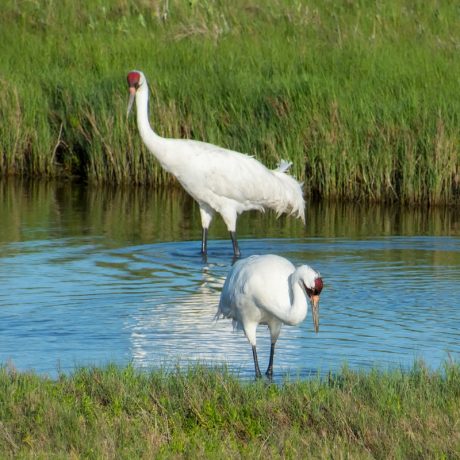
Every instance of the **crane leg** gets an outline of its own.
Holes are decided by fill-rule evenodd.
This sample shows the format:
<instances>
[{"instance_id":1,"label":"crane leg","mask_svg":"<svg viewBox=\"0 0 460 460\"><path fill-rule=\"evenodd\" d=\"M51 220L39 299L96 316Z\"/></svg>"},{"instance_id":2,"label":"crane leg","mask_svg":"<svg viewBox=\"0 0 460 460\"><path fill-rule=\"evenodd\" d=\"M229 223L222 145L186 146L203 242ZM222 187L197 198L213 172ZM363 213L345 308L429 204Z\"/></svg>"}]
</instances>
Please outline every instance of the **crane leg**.
<instances>
[{"instance_id":1,"label":"crane leg","mask_svg":"<svg viewBox=\"0 0 460 460\"><path fill-rule=\"evenodd\" d=\"M268 369L267 367L266 375L270 381L273 377L273 363L274 359L275 343L271 343L270 355Z\"/></svg>"},{"instance_id":2,"label":"crane leg","mask_svg":"<svg viewBox=\"0 0 460 460\"><path fill-rule=\"evenodd\" d=\"M237 240L236 233L237 232L231 231L230 230L230 234L233 246L234 256L236 257L240 257L241 254L240 251Z\"/></svg>"},{"instance_id":3,"label":"crane leg","mask_svg":"<svg viewBox=\"0 0 460 460\"><path fill-rule=\"evenodd\" d=\"M202 235L201 254L203 254L203 255L207 254L207 245L208 233L208 229L204 227L202 229Z\"/></svg>"},{"instance_id":4,"label":"crane leg","mask_svg":"<svg viewBox=\"0 0 460 460\"><path fill-rule=\"evenodd\" d=\"M262 377L261 372L259 367L257 353L255 344L254 346L253 344L252 349L255 369L256 379L260 379Z\"/></svg>"}]
</instances>

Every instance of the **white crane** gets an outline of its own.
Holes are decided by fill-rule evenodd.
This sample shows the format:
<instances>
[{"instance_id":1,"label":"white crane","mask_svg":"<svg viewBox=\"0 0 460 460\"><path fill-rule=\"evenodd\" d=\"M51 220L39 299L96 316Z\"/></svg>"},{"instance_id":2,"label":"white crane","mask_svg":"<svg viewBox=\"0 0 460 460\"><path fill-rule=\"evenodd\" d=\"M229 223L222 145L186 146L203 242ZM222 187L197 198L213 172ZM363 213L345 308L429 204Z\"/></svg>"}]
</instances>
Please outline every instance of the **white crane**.
<instances>
[{"instance_id":1,"label":"white crane","mask_svg":"<svg viewBox=\"0 0 460 460\"><path fill-rule=\"evenodd\" d=\"M301 184L285 173L291 164L282 160L277 170L270 170L250 156L216 146L208 143L186 139L176 139L164 138L155 133L150 126L148 115L148 85L144 74L139 71L131 71L127 77L130 95L128 107L128 115L135 99L137 108L137 124L142 139L147 148L158 160L163 168L174 175L188 193L198 202L202 225L202 239L201 252L206 255L208 230L215 211L221 215L231 236L235 258L240 256L236 235L236 226L237 216L244 211L251 210L263 211L267 208L275 210L278 214L287 213L298 216L305 223L304 202Z\"/></svg>"},{"instance_id":2,"label":"white crane","mask_svg":"<svg viewBox=\"0 0 460 460\"><path fill-rule=\"evenodd\" d=\"M288 260L276 255L255 255L236 262L232 267L225 281L221 295L216 319L222 316L233 320L234 327L243 330L252 347L256 378L261 377L256 348L256 330L259 323L268 325L271 337L271 346L269 362L266 374L270 380L273 375L273 362L275 345L280 333L282 324L296 325L303 321L307 314L307 297L310 301L312 306L312 314L315 332L319 330L319 297L323 287L323 281L320 274L307 265L302 265L297 268Z\"/></svg>"}]
</instances>

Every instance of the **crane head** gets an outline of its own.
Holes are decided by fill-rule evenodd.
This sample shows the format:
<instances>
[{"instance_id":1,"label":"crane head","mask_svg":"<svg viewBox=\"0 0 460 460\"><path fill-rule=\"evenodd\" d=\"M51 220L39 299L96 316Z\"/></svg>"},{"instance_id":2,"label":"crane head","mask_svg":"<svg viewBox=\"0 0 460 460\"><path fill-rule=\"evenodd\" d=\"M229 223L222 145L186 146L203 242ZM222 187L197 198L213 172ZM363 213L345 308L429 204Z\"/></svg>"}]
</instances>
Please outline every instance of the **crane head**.
<instances>
[{"instance_id":1,"label":"crane head","mask_svg":"<svg viewBox=\"0 0 460 460\"><path fill-rule=\"evenodd\" d=\"M136 93L139 88L144 82L145 78L142 72L138 71L132 71L128 73L127 80L129 88L129 93L130 93L127 111L127 117L130 112L134 102Z\"/></svg>"},{"instance_id":2,"label":"crane head","mask_svg":"<svg viewBox=\"0 0 460 460\"><path fill-rule=\"evenodd\" d=\"M320 294L324 286L322 278L318 276L314 280L314 287L308 288L310 287L305 286L305 291L306 289L307 294L310 299L312 307L312 313L314 328L317 334L319 330L319 304Z\"/></svg>"}]
</instances>

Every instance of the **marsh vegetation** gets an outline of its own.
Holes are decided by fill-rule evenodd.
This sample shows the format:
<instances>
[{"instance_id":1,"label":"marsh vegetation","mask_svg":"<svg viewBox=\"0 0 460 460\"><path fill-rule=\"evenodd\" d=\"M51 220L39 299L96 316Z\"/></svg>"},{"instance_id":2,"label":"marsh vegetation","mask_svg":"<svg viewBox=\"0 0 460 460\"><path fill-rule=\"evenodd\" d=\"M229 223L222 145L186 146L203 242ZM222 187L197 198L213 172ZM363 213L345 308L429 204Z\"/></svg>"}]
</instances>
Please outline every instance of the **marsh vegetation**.
<instances>
[{"instance_id":1,"label":"marsh vegetation","mask_svg":"<svg viewBox=\"0 0 460 460\"><path fill-rule=\"evenodd\" d=\"M196 365L187 370L171 369L157 370L150 373L139 372L130 366L80 369L70 376L62 375L56 380L27 373L18 373L11 367L0 368L0 450L3 458L169 458L250 458L262 456L273 458L347 458L458 458L460 443L460 370L457 364L446 364L443 369L433 373L419 363L405 372L401 371L360 373L344 369L338 374L325 379L285 382L281 385L268 385L264 382L244 383L223 368L212 368Z\"/></svg>"},{"instance_id":2,"label":"marsh vegetation","mask_svg":"<svg viewBox=\"0 0 460 460\"><path fill-rule=\"evenodd\" d=\"M153 125L160 135L200 139L253 155L271 167L284 157L294 161L293 173L304 182L307 197L422 203L450 203L458 201L460 190L459 151L460 101L458 94L460 20L455 2L339 2L259 0L226 2L202 1L84 0L77 9L72 1L4 1L0 18L0 77L3 88L0 99L0 175L49 176L64 175L92 182L174 184L172 177L165 173L140 143L134 120L126 121L126 73L133 68L144 70L152 86L151 117Z\"/></svg>"}]
</instances>

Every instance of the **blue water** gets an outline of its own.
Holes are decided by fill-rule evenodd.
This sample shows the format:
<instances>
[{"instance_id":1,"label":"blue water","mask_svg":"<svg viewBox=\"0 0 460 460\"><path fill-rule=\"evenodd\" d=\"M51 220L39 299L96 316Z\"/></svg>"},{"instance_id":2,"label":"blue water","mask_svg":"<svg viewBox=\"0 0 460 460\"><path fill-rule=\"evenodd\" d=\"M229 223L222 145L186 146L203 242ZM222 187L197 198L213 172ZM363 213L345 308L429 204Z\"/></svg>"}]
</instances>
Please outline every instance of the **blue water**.
<instances>
[{"instance_id":1,"label":"blue water","mask_svg":"<svg viewBox=\"0 0 460 460\"><path fill-rule=\"evenodd\" d=\"M221 288L232 261L231 245L224 230L218 228L209 243L210 252L206 260L199 254L199 225L194 210L186 208L172 227L184 226L193 228L185 236L192 239L178 240L176 235L166 232L173 241L155 240L155 228L147 235L114 237L113 226L125 225L122 220L100 225L82 218L80 206L65 219L55 217L28 219L26 213L34 211L32 206L21 213L20 224L6 223L18 231L4 233L0 248L0 363L53 376L60 372L71 372L76 366L132 363L139 368L184 366L197 361L207 364L224 364L243 378L254 376L251 348L241 331L233 331L230 320L214 320ZM426 234L426 226L403 232L386 227L350 232L350 221L344 222L347 228L324 231L325 237L315 226L311 236L287 219L270 228L268 237L253 235L264 231L255 215L248 215L242 225L240 244L243 255L274 253L287 257L295 264L308 263L322 274L325 284L320 303L320 332L314 333L310 313L300 326L283 328L275 354L275 374L306 377L338 370L345 364L354 369L410 367L416 359L422 359L429 367L438 368L448 359L460 359L460 237L454 224L444 236L445 226L435 235ZM269 336L265 326L259 326L258 347L261 368L268 362ZM310 211L319 221L324 208ZM263 222L275 220L274 216L265 216Z\"/></svg>"}]
</instances>

